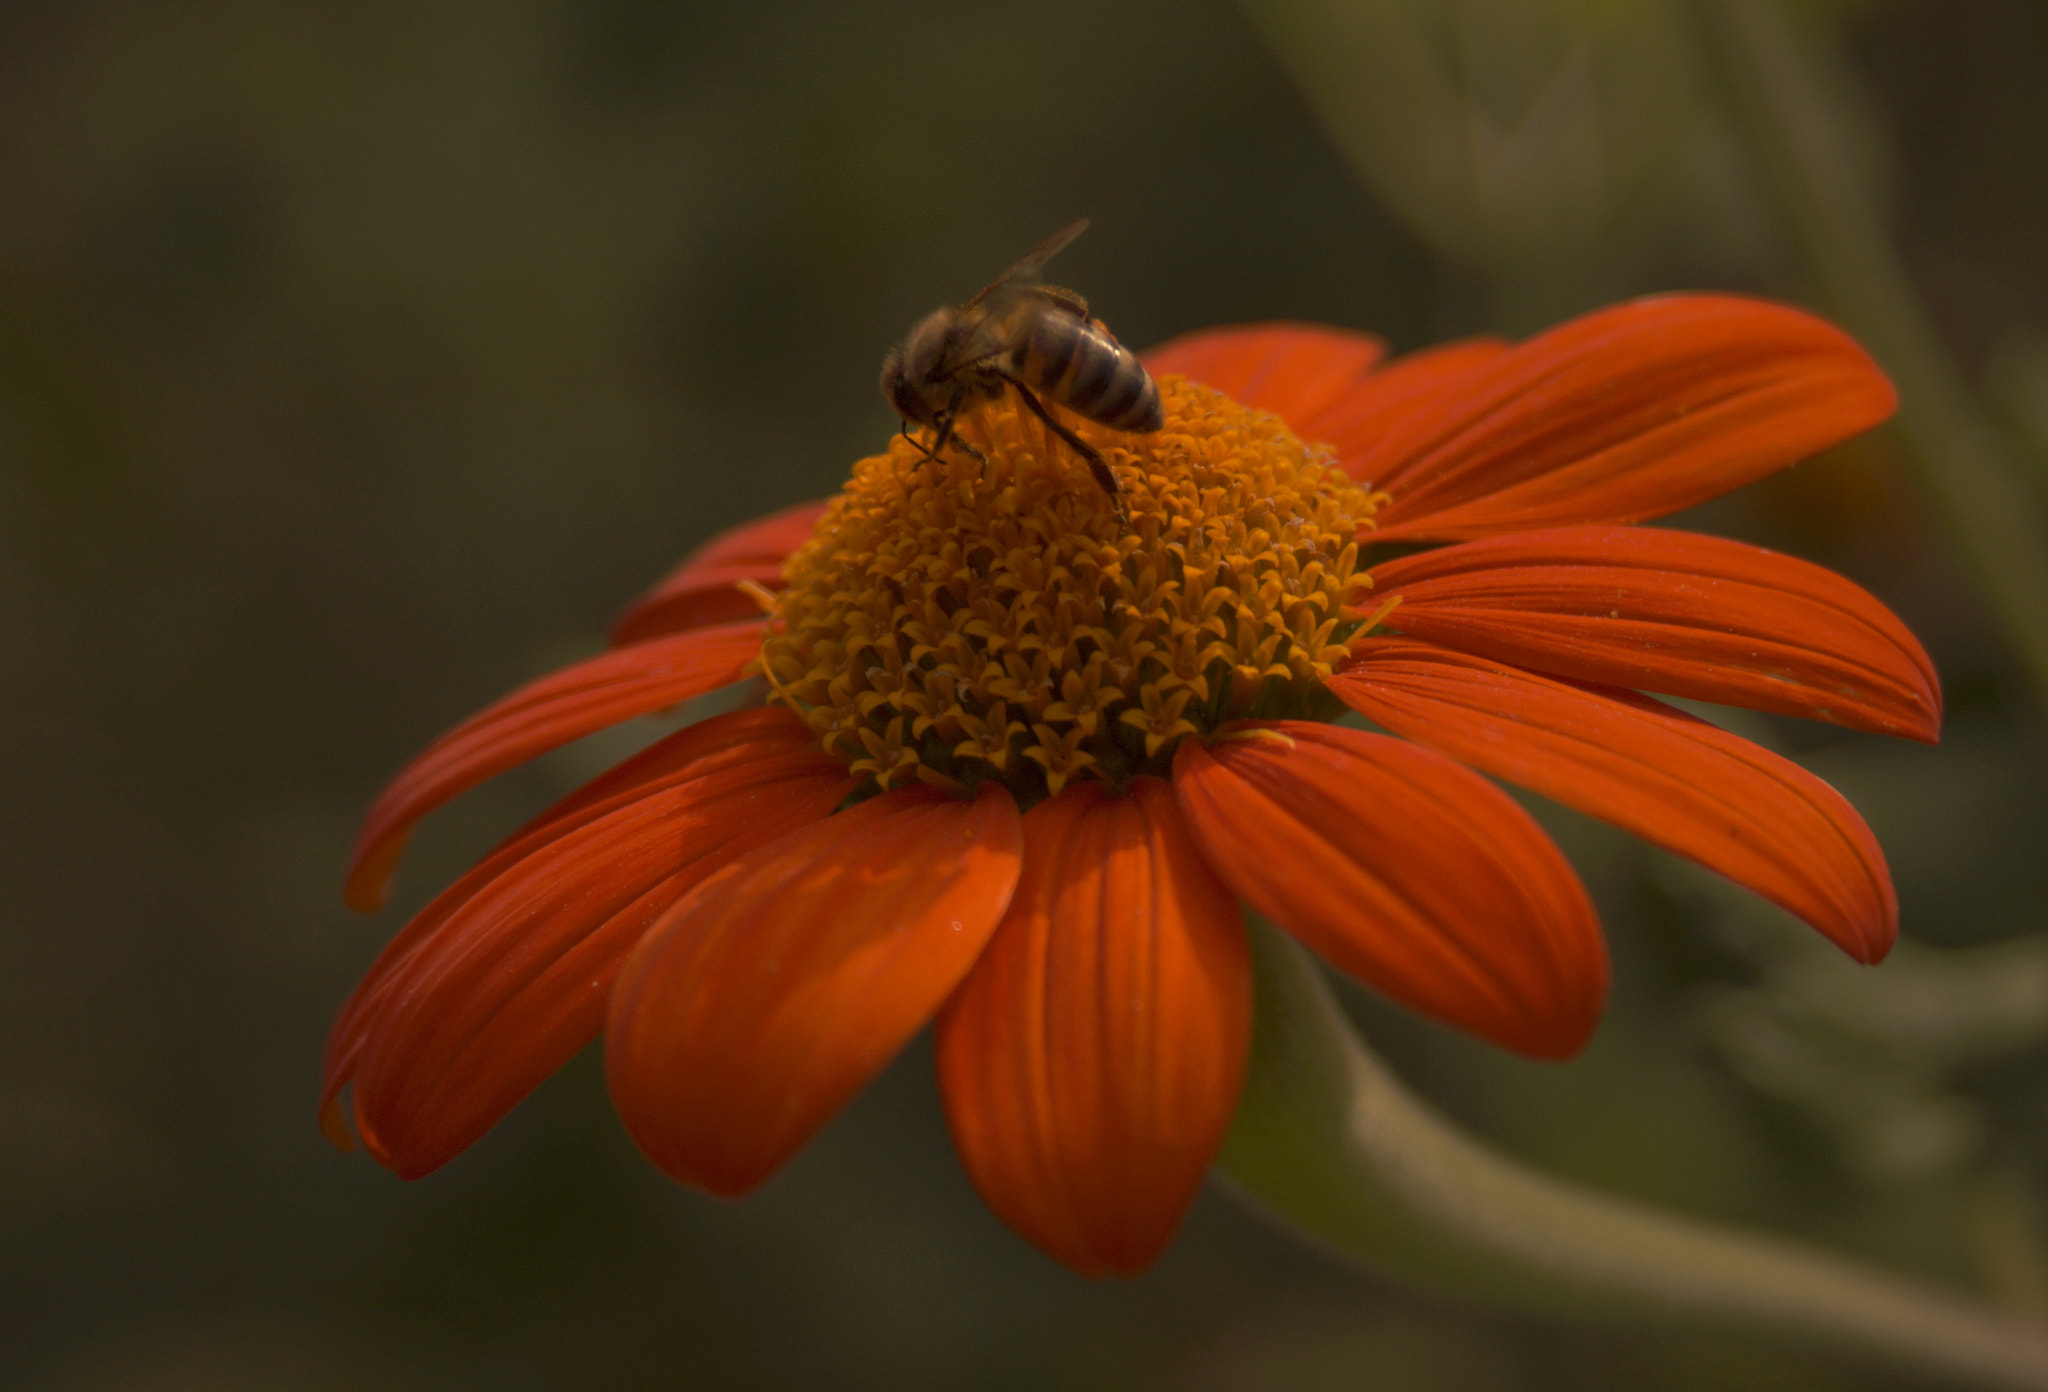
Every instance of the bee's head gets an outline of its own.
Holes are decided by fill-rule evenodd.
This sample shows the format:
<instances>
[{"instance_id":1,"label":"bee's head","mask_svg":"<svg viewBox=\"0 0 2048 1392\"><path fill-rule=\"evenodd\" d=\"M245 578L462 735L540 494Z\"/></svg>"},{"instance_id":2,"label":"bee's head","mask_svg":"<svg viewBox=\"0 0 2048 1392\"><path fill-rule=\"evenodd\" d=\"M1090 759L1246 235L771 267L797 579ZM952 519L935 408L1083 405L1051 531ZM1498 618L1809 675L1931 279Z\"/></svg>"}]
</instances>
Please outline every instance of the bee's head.
<instances>
[{"instance_id":1,"label":"bee's head","mask_svg":"<svg viewBox=\"0 0 2048 1392\"><path fill-rule=\"evenodd\" d=\"M954 310L941 309L918 323L902 343L891 350L884 360L880 383L883 396L905 421L934 426L955 392L952 383L939 377L956 334Z\"/></svg>"},{"instance_id":2,"label":"bee's head","mask_svg":"<svg viewBox=\"0 0 2048 1392\"><path fill-rule=\"evenodd\" d=\"M882 396L904 420L921 424L931 423L920 395L911 389L906 374L904 348L899 345L890 350L883 364L880 382Z\"/></svg>"}]
</instances>

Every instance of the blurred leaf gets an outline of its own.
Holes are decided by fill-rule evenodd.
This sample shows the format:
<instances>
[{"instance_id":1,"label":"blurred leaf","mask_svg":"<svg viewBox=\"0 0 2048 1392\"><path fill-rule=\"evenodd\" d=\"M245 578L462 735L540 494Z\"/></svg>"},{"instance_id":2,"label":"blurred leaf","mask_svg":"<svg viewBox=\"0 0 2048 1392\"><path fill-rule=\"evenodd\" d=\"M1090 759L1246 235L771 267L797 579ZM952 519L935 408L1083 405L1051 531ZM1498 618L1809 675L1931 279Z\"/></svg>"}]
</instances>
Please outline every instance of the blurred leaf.
<instances>
[{"instance_id":1,"label":"blurred leaf","mask_svg":"<svg viewBox=\"0 0 2048 1392\"><path fill-rule=\"evenodd\" d=\"M1615 224L1675 169L1691 169L1682 155L1701 118L1699 80L1681 14L1663 0L1244 0L1244 8L1294 78L1336 144L1363 178L1444 256L1507 280L1534 277L1613 249Z\"/></svg>"}]
</instances>

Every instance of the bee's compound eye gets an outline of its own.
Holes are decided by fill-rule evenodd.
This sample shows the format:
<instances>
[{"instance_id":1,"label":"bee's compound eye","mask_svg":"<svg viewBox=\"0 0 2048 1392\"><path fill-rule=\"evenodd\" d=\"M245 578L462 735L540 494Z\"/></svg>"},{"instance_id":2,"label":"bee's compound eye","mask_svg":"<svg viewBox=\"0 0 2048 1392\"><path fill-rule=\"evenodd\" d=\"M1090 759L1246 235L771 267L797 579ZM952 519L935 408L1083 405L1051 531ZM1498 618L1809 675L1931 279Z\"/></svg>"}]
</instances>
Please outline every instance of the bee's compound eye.
<instances>
[{"instance_id":1,"label":"bee's compound eye","mask_svg":"<svg viewBox=\"0 0 2048 1392\"><path fill-rule=\"evenodd\" d=\"M880 376L880 388L882 396L899 414L909 418L915 418L909 409L907 399L910 395L905 378L903 350L900 345L891 349L883 363Z\"/></svg>"}]
</instances>

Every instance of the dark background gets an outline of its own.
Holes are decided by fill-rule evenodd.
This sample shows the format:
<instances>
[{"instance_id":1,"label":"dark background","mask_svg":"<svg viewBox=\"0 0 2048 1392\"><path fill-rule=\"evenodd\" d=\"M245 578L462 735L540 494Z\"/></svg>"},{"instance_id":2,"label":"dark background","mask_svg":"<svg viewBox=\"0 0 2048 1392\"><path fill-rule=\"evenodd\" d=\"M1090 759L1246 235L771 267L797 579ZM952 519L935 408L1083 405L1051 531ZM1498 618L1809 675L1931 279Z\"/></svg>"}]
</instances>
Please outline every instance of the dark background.
<instances>
[{"instance_id":1,"label":"dark background","mask_svg":"<svg viewBox=\"0 0 2048 1392\"><path fill-rule=\"evenodd\" d=\"M1681 198L1655 186L1554 263L1453 247L1358 180L1242 14L1206 0L1018 6L584 3L78 4L0 5L0 1384L52 1392L404 1388L1774 1389L1907 1385L1732 1337L1564 1326L1419 1295L1339 1266L1215 1191L1156 1270L1136 1282L1085 1282L1014 1238L980 1207L950 1155L922 1042L760 1194L733 1205L672 1187L631 1151L587 1054L457 1163L413 1185L326 1146L313 1122L326 1023L384 938L497 836L640 736L592 739L460 800L418 836L391 913L360 920L337 897L355 817L414 748L511 685L597 647L609 615L711 532L831 488L894 424L873 388L881 353L919 314L964 295L1068 218L1096 219L1057 267L1132 345L1234 319L1296 317L1375 329L1402 349L1485 328L1524 332L1614 294L1706 286L1812 299L1769 201L1726 147ZM1476 1133L1553 1172L1730 1221L1776 1228L2022 1308L2048 1309L2037 1195L2048 1145L2048 855L2041 711L1883 432L1685 520L1833 564L1901 610L1943 666L1951 718L1939 751L1730 716L1843 786L1888 847L1914 943L1874 974L1847 969L1750 901L1595 826L1545 812L1600 900L1617 956L1616 1001L1590 1053L1564 1068L1521 1063L1354 997L1365 1028L1422 1092ZM2048 426L2048 9L2026 0L1808 7L1843 57L1898 243L1967 381L2037 471Z\"/></svg>"}]
</instances>

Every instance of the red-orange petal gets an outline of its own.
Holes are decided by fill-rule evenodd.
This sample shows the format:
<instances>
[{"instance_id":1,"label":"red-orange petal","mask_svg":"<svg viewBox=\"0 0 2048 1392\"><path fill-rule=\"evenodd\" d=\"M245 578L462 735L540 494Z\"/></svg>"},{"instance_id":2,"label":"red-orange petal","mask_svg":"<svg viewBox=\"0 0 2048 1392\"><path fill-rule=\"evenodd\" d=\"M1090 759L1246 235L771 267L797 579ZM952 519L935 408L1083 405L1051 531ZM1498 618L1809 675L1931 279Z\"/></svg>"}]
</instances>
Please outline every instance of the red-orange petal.
<instances>
[{"instance_id":1,"label":"red-orange petal","mask_svg":"<svg viewBox=\"0 0 2048 1392\"><path fill-rule=\"evenodd\" d=\"M783 705L746 707L697 721L647 746L558 800L506 838L493 852L514 846L570 816L587 817L594 810L605 810L682 776L695 777L725 763L747 763L769 754L816 746L816 736L802 718Z\"/></svg>"},{"instance_id":2,"label":"red-orange petal","mask_svg":"<svg viewBox=\"0 0 2048 1392\"><path fill-rule=\"evenodd\" d=\"M1186 739L1175 757L1172 785L1209 863L1237 895L1340 969L1413 1009L1524 1054L1562 1059L1582 1049L1598 1021L1609 979L1605 945L1585 889L1552 841L1505 793L1467 768L1415 744L1338 726L1290 721L1251 727L1208 747Z\"/></svg>"},{"instance_id":3,"label":"red-orange petal","mask_svg":"<svg viewBox=\"0 0 2048 1392\"><path fill-rule=\"evenodd\" d=\"M678 572L693 566L726 564L750 561L781 561L808 539L829 505L828 500L812 500L792 505L719 533L694 550L678 567Z\"/></svg>"},{"instance_id":4,"label":"red-orange petal","mask_svg":"<svg viewBox=\"0 0 2048 1392\"><path fill-rule=\"evenodd\" d=\"M344 891L349 906L367 912L379 908L414 823L455 796L542 753L609 726L698 696L738 679L747 663L758 654L763 624L757 621L703 629L602 654L527 684L435 740L398 774L373 805L359 834Z\"/></svg>"},{"instance_id":5,"label":"red-orange petal","mask_svg":"<svg viewBox=\"0 0 2048 1392\"><path fill-rule=\"evenodd\" d=\"M1392 497L1376 518L1380 540L1467 539L1510 531L1592 522L1633 522L1675 511L1753 481L1876 425L1895 408L1890 382L1856 343L1831 325L1793 308L1731 296L1691 295L1640 300L1590 314L1484 360L1445 389L1422 393L1382 419L1377 439L1350 439L1345 467Z\"/></svg>"},{"instance_id":6,"label":"red-orange petal","mask_svg":"<svg viewBox=\"0 0 2048 1392\"><path fill-rule=\"evenodd\" d=\"M607 640L612 647L622 647L694 629L751 618L764 618L762 606L750 592L737 587L745 581L771 591L783 588L782 562L756 562L695 566L664 579L658 587L636 601L616 621Z\"/></svg>"},{"instance_id":7,"label":"red-orange petal","mask_svg":"<svg viewBox=\"0 0 2048 1392\"><path fill-rule=\"evenodd\" d=\"M1007 790L987 781L972 803L920 787L883 794L758 850L691 892L631 955L615 986L606 1039L607 1074L614 1104L636 1143L652 1162L678 1179L722 1195L742 1194L767 1178L892 1058L965 976L1007 908L1024 858L1021 819Z\"/></svg>"},{"instance_id":8,"label":"red-orange petal","mask_svg":"<svg viewBox=\"0 0 2048 1392\"><path fill-rule=\"evenodd\" d=\"M567 810L495 853L431 904L380 958L339 1018L329 1044L325 1108L353 1080L356 1127L377 1159L408 1179L429 1172L462 1151L599 1032L615 968L653 922L696 884L749 850L827 816L852 786L842 763L824 755L800 720L754 723L753 739L693 741L699 757L614 797Z\"/></svg>"},{"instance_id":9,"label":"red-orange petal","mask_svg":"<svg viewBox=\"0 0 2048 1392\"><path fill-rule=\"evenodd\" d=\"M1398 595L1402 602L1383 622L1390 630L1549 674L1818 719L1852 728L1934 742L1942 713L1938 678L1926 652L1902 623L1872 595L1824 568L1767 550L1717 538L1648 528L1587 526L1551 529L1463 543L1388 561L1374 568L1375 604Z\"/></svg>"},{"instance_id":10,"label":"red-orange petal","mask_svg":"<svg viewBox=\"0 0 2048 1392\"><path fill-rule=\"evenodd\" d=\"M1152 374L1177 373L1222 391L1246 405L1276 413L1303 438L1325 439L1320 427L1330 413L1344 410L1385 352L1385 342L1370 335L1316 325L1278 322L1209 329L1176 338L1145 353L1142 360Z\"/></svg>"},{"instance_id":11,"label":"red-orange petal","mask_svg":"<svg viewBox=\"0 0 2048 1392\"><path fill-rule=\"evenodd\" d=\"M1487 336L1440 345L1401 356L1367 378L1348 400L1324 412L1309 438L1333 446L1340 465L1354 478L1371 485L1367 467L1379 463L1384 442L1413 419L1427 420L1464 397L1481 371L1510 346L1503 341Z\"/></svg>"},{"instance_id":12,"label":"red-orange petal","mask_svg":"<svg viewBox=\"0 0 2048 1392\"><path fill-rule=\"evenodd\" d=\"M760 611L750 596L732 587L742 580L751 580L769 589L781 589L783 560L810 536L828 504L817 501L799 504L719 534L692 553L620 616L609 635L612 646L622 646L697 627L749 618Z\"/></svg>"},{"instance_id":13,"label":"red-orange petal","mask_svg":"<svg viewBox=\"0 0 2048 1392\"><path fill-rule=\"evenodd\" d=\"M1082 1274L1136 1274L1164 1249L1202 1182L1233 1115L1249 1048L1251 973L1237 900L1204 863L1165 781L1141 776L1121 798L1096 783L1077 784L1024 817L1025 863L1010 908L984 953L936 1022L937 1062L949 1123L968 1173L993 1210L1028 1240Z\"/></svg>"},{"instance_id":14,"label":"red-orange petal","mask_svg":"<svg viewBox=\"0 0 2048 1392\"><path fill-rule=\"evenodd\" d=\"M1844 798L1820 778L1754 744L1648 697L1621 690L1570 683L1410 639L1372 639L1356 646L1361 658L1331 680L1331 690L1355 709L1388 729L1612 824L1723 874L1807 921L1861 962L1877 962L1887 953L1897 933L1897 902L1881 850L1867 826Z\"/></svg>"},{"instance_id":15,"label":"red-orange petal","mask_svg":"<svg viewBox=\"0 0 2048 1392\"><path fill-rule=\"evenodd\" d=\"M804 748L813 740L804 722L785 707L754 707L720 715L678 730L583 785L522 826L416 916L384 947L340 1014L330 1034L324 1065L330 1099L345 1084L361 1042L359 1023L377 1008L407 956L434 934L444 920L474 894L556 838L680 778L698 778L732 767L750 767L762 759Z\"/></svg>"}]
</instances>

